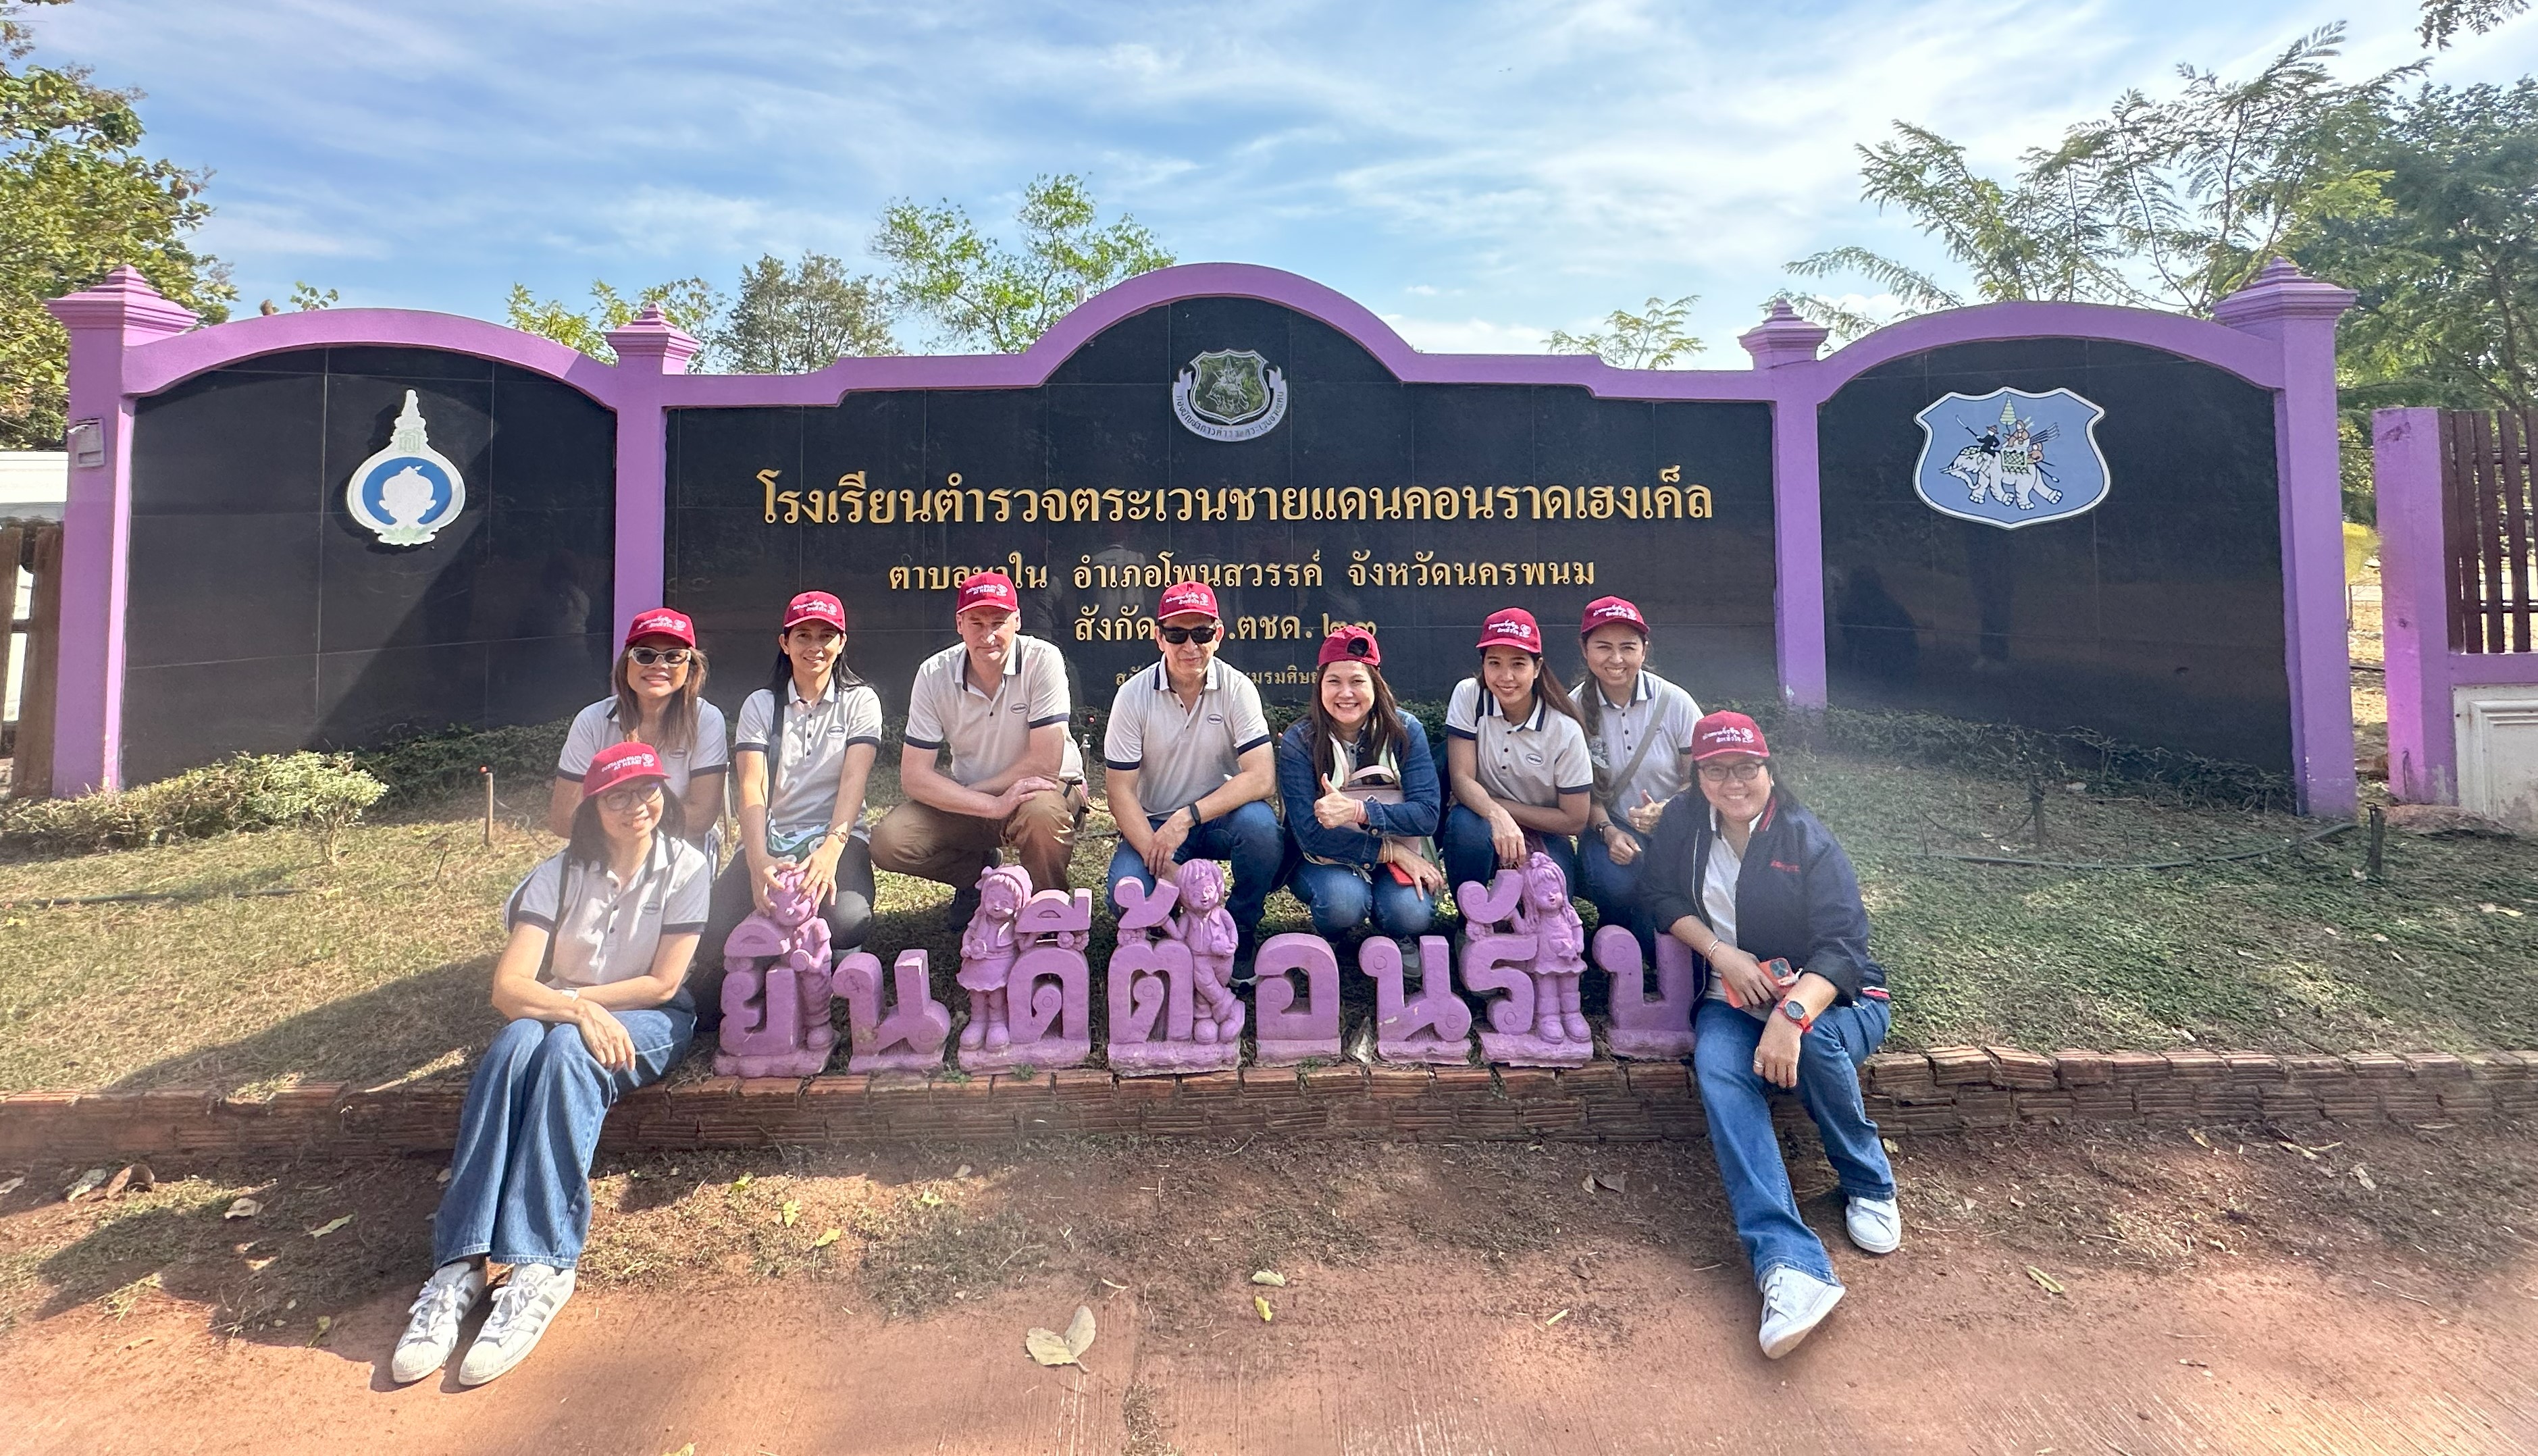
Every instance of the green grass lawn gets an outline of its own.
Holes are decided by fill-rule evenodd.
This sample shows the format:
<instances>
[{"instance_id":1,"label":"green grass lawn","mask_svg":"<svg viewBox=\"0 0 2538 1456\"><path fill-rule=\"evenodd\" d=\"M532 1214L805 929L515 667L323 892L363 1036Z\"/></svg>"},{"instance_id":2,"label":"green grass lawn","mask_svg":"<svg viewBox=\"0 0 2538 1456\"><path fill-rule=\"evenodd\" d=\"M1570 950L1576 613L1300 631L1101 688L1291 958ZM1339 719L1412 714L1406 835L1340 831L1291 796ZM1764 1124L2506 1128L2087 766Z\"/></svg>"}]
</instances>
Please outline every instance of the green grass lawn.
<instances>
[{"instance_id":1,"label":"green grass lawn","mask_svg":"<svg viewBox=\"0 0 2538 1456\"><path fill-rule=\"evenodd\" d=\"M2538 847L2518 840L2389 837L2383 880L2358 879L2366 847L2360 831L2262 859L2164 871L2085 871L1975 866L1930 857L1945 851L2133 863L2278 843L2319 827L2285 815L2171 807L2051 790L2044 805L2045 847L2035 849L2025 786L1940 770L1785 754L1785 776L1844 841L1858 863L1897 1009L1895 1046L1993 1042L2031 1047L2249 1047L2287 1051L2537 1047ZM0 866L0 1091L71 1087L265 1089L300 1080L379 1084L460 1072L500 1024L485 999L502 895L556 842L535 829L501 824L489 848L463 807L355 827L331 864L310 835L288 831ZM949 1003L955 935L942 923L943 887L882 875L876 952L926 944ZM1075 862L1077 884L1097 884L1112 845L1097 812ZM37 898L169 892L179 899L40 907ZM1268 931L1306 929L1301 906L1283 893L1272 900ZM1357 1004L1368 984L1352 973L1342 981Z\"/></svg>"}]
</instances>

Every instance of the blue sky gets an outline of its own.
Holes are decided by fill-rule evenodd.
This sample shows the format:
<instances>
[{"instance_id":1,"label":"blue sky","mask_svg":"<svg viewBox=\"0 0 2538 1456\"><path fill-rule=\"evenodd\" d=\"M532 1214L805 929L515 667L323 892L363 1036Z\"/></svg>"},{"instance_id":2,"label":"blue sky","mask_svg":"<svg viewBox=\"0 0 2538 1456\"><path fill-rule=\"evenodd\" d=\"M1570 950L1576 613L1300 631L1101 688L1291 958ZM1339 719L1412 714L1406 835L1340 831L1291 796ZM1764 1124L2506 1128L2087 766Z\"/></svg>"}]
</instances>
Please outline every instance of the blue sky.
<instances>
[{"instance_id":1,"label":"blue sky","mask_svg":"<svg viewBox=\"0 0 2538 1456\"><path fill-rule=\"evenodd\" d=\"M510 283L578 298L594 277L627 287L697 273L724 287L760 252L833 251L861 268L876 213L892 197L951 198L994 226L1035 172L1079 170L1187 261L1237 260L1294 269L1356 297L1424 349L1522 352L1650 295L1701 294L1695 319L1712 367L1744 363L1733 342L1796 255L1856 241L1933 266L1942 259L1909 226L1859 201L1853 148L1904 117L1956 137L1995 171L2130 86L2165 94L2179 60L2239 74L2308 26L2347 19L2349 75L2414 60L2414 3L1839 4L1462 3L1029 4L656 3L652 0L83 0L33 12L42 61L89 63L103 84L142 87L151 151L216 172L205 244L231 262L246 308L305 279L361 303L499 316ZM2461 83L2538 72L2538 17L2443 53L2434 79Z\"/></svg>"}]
</instances>

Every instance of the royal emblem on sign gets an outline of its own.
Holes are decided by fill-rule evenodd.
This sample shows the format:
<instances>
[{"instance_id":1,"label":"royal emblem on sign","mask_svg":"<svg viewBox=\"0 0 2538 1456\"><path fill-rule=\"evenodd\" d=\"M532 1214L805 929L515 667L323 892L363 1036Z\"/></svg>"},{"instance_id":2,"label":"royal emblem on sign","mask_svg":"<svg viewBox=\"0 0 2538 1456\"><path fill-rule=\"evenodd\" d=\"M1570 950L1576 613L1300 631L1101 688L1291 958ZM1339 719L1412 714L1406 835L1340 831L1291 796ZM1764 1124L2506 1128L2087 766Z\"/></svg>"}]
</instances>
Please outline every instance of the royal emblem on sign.
<instances>
[{"instance_id":1,"label":"royal emblem on sign","mask_svg":"<svg viewBox=\"0 0 2538 1456\"><path fill-rule=\"evenodd\" d=\"M431 541L443 527L455 521L464 508L467 495L458 466L432 448L416 391L408 390L388 446L367 458L355 470L346 489L348 511L387 546L417 546Z\"/></svg>"},{"instance_id":2,"label":"royal emblem on sign","mask_svg":"<svg viewBox=\"0 0 2538 1456\"><path fill-rule=\"evenodd\" d=\"M2093 433L2104 408L2065 388L2039 394L2005 387L1980 396L1949 393L1914 416L1926 437L1914 473L1915 490L1925 503L1944 514L2009 529L2080 515L2102 503L2109 490L2109 470Z\"/></svg>"},{"instance_id":3,"label":"royal emblem on sign","mask_svg":"<svg viewBox=\"0 0 2538 1456\"><path fill-rule=\"evenodd\" d=\"M1200 354L1175 378L1172 395L1175 416L1186 429L1205 437L1224 442L1246 440L1268 433L1283 420L1288 404L1288 388L1282 373L1256 351L1213 351Z\"/></svg>"}]
</instances>

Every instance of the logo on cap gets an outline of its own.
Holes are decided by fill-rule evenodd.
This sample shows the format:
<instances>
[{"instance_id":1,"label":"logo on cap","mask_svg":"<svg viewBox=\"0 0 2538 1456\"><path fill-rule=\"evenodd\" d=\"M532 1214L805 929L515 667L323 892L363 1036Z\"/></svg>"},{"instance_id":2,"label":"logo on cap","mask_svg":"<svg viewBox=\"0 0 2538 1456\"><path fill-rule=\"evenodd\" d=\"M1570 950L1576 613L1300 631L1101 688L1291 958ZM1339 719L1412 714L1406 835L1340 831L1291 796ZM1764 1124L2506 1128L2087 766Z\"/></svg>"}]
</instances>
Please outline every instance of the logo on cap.
<instances>
[{"instance_id":1,"label":"logo on cap","mask_svg":"<svg viewBox=\"0 0 2538 1456\"><path fill-rule=\"evenodd\" d=\"M990 607L1012 612L1019 612L1019 595L1010 579L1001 572L986 571L973 574L962 582L956 602L956 617L974 608Z\"/></svg>"},{"instance_id":2,"label":"logo on cap","mask_svg":"<svg viewBox=\"0 0 2538 1456\"><path fill-rule=\"evenodd\" d=\"M1214 619L1220 615L1217 600L1211 588L1203 582L1184 580L1167 587L1160 598L1157 613L1159 619L1181 615L1203 614Z\"/></svg>"},{"instance_id":3,"label":"logo on cap","mask_svg":"<svg viewBox=\"0 0 2538 1456\"><path fill-rule=\"evenodd\" d=\"M1529 651L1539 651L1539 629L1531 614L1520 608L1511 608L1496 613L1486 620L1478 645L1484 648L1494 645L1514 645Z\"/></svg>"},{"instance_id":4,"label":"logo on cap","mask_svg":"<svg viewBox=\"0 0 2538 1456\"><path fill-rule=\"evenodd\" d=\"M842 631L846 629L847 620L842 604L832 594L821 591L808 591L796 595L788 605L783 626L787 629L803 622L816 621L828 624Z\"/></svg>"},{"instance_id":5,"label":"logo on cap","mask_svg":"<svg viewBox=\"0 0 2538 1456\"><path fill-rule=\"evenodd\" d=\"M630 625L627 635L629 644L643 635L667 635L678 639L692 647L695 643L694 627L691 619L685 614L672 609L662 608L638 614Z\"/></svg>"}]
</instances>

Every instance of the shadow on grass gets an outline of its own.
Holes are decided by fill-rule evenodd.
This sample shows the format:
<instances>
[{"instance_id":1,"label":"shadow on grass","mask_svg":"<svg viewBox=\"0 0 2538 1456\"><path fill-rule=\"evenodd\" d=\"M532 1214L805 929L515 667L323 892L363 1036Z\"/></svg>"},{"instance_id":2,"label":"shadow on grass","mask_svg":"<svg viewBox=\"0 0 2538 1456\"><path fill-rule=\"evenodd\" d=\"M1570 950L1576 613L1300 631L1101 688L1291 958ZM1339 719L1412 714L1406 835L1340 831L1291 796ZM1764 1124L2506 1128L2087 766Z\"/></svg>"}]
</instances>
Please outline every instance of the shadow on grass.
<instances>
[{"instance_id":1,"label":"shadow on grass","mask_svg":"<svg viewBox=\"0 0 2538 1456\"><path fill-rule=\"evenodd\" d=\"M304 1082L342 1082L364 1088L405 1079L463 1077L503 1021L488 1002L493 957L481 957L438 966L335 1000L231 1040L192 1047L160 1060L111 1083L108 1091L136 1091L169 1087L233 1089L294 1079Z\"/></svg>"}]
</instances>

